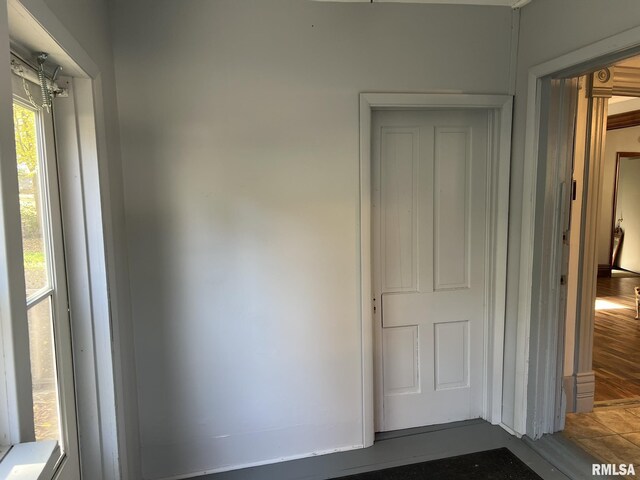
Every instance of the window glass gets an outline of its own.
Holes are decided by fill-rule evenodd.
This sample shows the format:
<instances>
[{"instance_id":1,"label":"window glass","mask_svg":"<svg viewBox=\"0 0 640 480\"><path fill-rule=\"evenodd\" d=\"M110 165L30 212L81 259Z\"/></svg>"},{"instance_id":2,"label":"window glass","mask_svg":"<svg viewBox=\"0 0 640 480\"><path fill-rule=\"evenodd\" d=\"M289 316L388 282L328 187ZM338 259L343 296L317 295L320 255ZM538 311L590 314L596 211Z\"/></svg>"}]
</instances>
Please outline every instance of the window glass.
<instances>
[{"instance_id":1,"label":"window glass","mask_svg":"<svg viewBox=\"0 0 640 480\"><path fill-rule=\"evenodd\" d=\"M49 286L49 279L45 238L45 230L43 210L42 177L39 153L37 116L35 111L19 104L14 102L14 122L19 188L21 221L22 225L23 253L27 299Z\"/></svg>"},{"instance_id":2,"label":"window glass","mask_svg":"<svg viewBox=\"0 0 640 480\"><path fill-rule=\"evenodd\" d=\"M52 307L53 294L50 263L48 256L48 248L50 236L49 224L45 221L48 201L44 187L42 148L42 140L39 128L39 112L18 102L14 102L13 106L22 236L27 305L34 422L36 440L60 440L58 393Z\"/></svg>"},{"instance_id":3,"label":"window glass","mask_svg":"<svg viewBox=\"0 0 640 480\"><path fill-rule=\"evenodd\" d=\"M51 297L47 298L28 310L30 356L33 396L34 423L36 440L59 440L59 422L57 386L54 349L53 322L51 310Z\"/></svg>"}]
</instances>

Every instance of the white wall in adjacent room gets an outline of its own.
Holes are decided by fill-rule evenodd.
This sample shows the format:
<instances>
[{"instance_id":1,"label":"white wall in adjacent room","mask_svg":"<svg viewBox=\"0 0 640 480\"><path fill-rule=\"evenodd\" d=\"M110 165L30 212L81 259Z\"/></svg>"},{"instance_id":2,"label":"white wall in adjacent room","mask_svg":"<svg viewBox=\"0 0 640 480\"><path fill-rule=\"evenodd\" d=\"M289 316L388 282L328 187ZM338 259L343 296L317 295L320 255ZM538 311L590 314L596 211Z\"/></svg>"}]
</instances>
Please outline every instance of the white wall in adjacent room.
<instances>
[{"instance_id":1,"label":"white wall in adjacent room","mask_svg":"<svg viewBox=\"0 0 640 480\"><path fill-rule=\"evenodd\" d=\"M622 269L636 272L640 272L640 176L640 160L636 157L627 157L621 156L620 160L615 219L620 219L624 234L620 247L619 256L617 263Z\"/></svg>"},{"instance_id":2,"label":"white wall in adjacent room","mask_svg":"<svg viewBox=\"0 0 640 480\"><path fill-rule=\"evenodd\" d=\"M612 130L607 132L606 137L603 170L603 184L601 208L598 224L598 264L610 264L610 244L612 232L612 219L617 152L640 152L640 126L634 127Z\"/></svg>"}]
</instances>

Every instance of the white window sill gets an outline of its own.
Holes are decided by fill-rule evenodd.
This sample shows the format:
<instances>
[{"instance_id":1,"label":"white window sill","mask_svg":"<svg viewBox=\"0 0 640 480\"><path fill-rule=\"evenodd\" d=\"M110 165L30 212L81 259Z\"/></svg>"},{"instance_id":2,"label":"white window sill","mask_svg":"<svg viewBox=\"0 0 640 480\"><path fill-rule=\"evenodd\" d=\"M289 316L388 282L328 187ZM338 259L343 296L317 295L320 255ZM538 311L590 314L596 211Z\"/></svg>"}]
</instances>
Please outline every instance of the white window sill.
<instances>
[{"instance_id":1,"label":"white window sill","mask_svg":"<svg viewBox=\"0 0 640 480\"><path fill-rule=\"evenodd\" d=\"M18 444L12 447L0 463L0 478L8 480L52 480L55 467L60 456L60 452L57 441L51 440Z\"/></svg>"}]
</instances>

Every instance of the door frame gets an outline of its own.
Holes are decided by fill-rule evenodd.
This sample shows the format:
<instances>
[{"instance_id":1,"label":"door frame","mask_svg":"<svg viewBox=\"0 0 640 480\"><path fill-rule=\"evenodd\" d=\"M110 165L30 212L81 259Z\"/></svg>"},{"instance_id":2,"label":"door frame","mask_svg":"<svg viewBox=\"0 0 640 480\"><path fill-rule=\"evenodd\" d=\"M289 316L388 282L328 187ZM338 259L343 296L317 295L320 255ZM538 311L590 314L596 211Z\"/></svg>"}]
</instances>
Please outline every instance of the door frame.
<instances>
[{"instance_id":1,"label":"door frame","mask_svg":"<svg viewBox=\"0 0 640 480\"><path fill-rule=\"evenodd\" d=\"M555 374L558 362L563 361L557 350L550 349L542 339L555 335L564 320L564 313L557 308L549 308L545 312L557 312L543 316L532 300L533 294L539 298L549 294L556 286L549 283L539 284L539 278L547 278L556 267L554 260L558 258L558 250L562 242L553 241L551 245L544 244L542 226L536 224L536 217L545 206L545 202L557 202L556 193L545 189L538 189L539 171L547 166L549 159L545 152L547 145L542 129L549 119L549 111L544 101L544 84L551 78L565 78L581 76L627 57L638 54L640 45L640 27L635 27L533 67L529 69L527 87L523 183L520 248L520 265L518 303L518 318L516 340L516 357L513 431L519 435L527 435L535 439L555 431L556 419L549 412L557 414L556 389ZM590 356L592 338L593 318L576 318L576 356ZM588 388L591 376L586 374L578 380ZM585 272L585 261L598 262L586 258L580 261ZM543 249L549 250L549 254L539 255ZM541 260L534 266L534 256ZM593 208L590 214L594 217L597 213ZM584 229L582 233L581 245L584 240ZM585 185L589 178L585 175ZM568 142L574 139L564 139Z\"/></svg>"},{"instance_id":2,"label":"door frame","mask_svg":"<svg viewBox=\"0 0 640 480\"><path fill-rule=\"evenodd\" d=\"M392 93L360 93L360 152L359 175L360 208L359 215L361 326L363 441L365 447L373 444L375 431L374 422L375 403L374 384L374 335L372 291L371 170L371 122L372 110L391 109L448 109L483 109L489 112L488 189L488 216L486 270L486 307L484 375L483 418L494 424L500 424L502 420L502 390L504 331L506 291L507 244L511 145L511 128L513 104L513 97L508 95Z\"/></svg>"}]
</instances>

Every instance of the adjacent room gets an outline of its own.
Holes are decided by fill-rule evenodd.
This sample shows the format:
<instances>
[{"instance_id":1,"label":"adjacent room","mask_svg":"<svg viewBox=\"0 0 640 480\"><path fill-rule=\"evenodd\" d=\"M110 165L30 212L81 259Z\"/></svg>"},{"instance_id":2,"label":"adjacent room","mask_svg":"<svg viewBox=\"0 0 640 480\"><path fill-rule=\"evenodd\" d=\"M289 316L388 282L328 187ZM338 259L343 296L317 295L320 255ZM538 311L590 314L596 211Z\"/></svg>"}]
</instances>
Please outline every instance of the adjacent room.
<instances>
[{"instance_id":1,"label":"adjacent room","mask_svg":"<svg viewBox=\"0 0 640 480\"><path fill-rule=\"evenodd\" d=\"M609 102L603 176L602 207L600 214L598 245L599 273L597 284L596 315L594 338L594 370L596 374L595 402L605 402L629 399L640 400L640 358L636 357L640 343L640 321L637 309L635 287L640 287L640 260L637 255L640 250L640 215L636 214L640 193L639 183L640 177L640 97L613 97ZM640 67L640 61L632 59L623 64L634 68Z\"/></svg>"},{"instance_id":2,"label":"adjacent room","mask_svg":"<svg viewBox=\"0 0 640 480\"><path fill-rule=\"evenodd\" d=\"M638 352L640 341L640 321L638 313L640 306L640 266L636 259L640 236L640 218L636 214L640 191L636 180L640 180L640 152L640 130L638 126L640 97L634 95L633 86L640 78L638 56L607 67L614 73L612 90L628 94L607 97L607 117L596 126L604 141L601 157L601 169L592 171L599 176L600 206L594 213L598 221L592 236L597 238L598 271L594 297L580 279L578 240L580 236L572 223L570 237L570 256L568 270L567 332L565 358L565 372L575 367L576 359L587 354L592 356L593 387L567 403L566 425L563 433L602 461L612 462L625 455L640 459L638 440L640 429L640 366ZM588 154L579 145L583 130L593 129L594 120L585 115L583 96L584 82L578 96L578 120L573 168L574 191L582 190L584 166L589 164ZM585 341L579 338L575 326L581 313L579 307L580 298L595 300L592 337ZM573 194L571 215L579 227L584 216L581 211L589 202Z\"/></svg>"}]
</instances>

